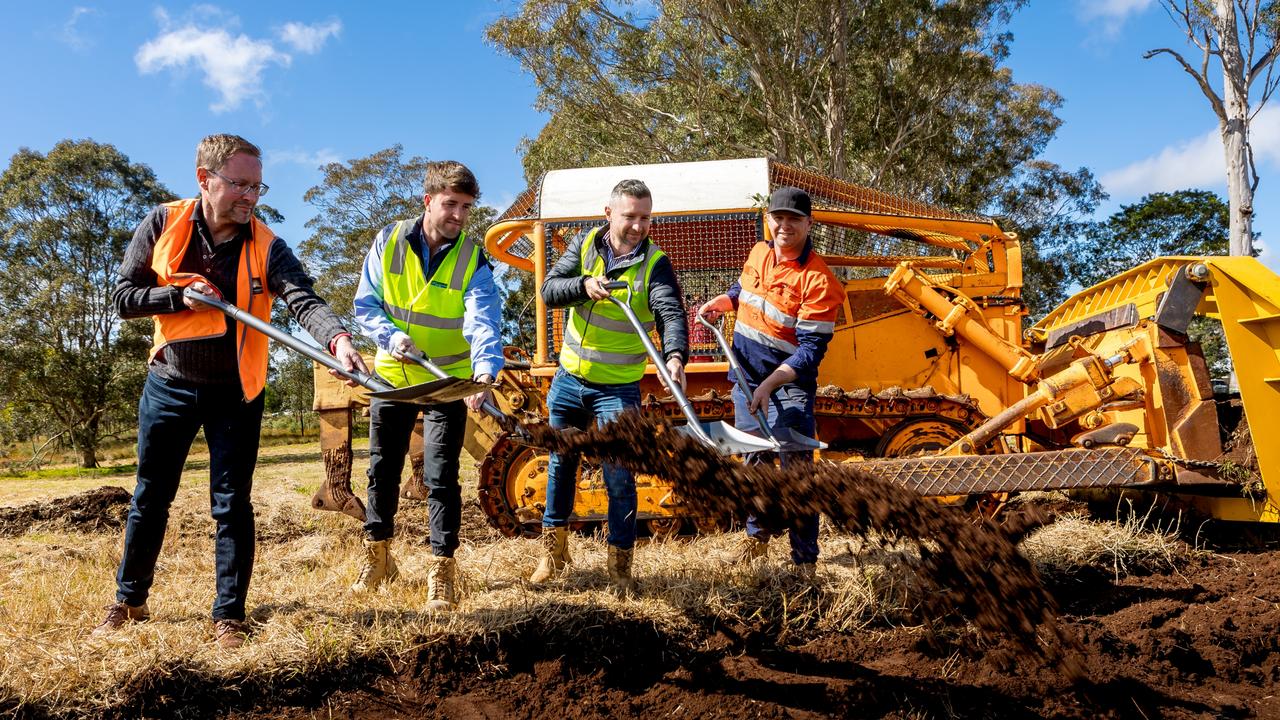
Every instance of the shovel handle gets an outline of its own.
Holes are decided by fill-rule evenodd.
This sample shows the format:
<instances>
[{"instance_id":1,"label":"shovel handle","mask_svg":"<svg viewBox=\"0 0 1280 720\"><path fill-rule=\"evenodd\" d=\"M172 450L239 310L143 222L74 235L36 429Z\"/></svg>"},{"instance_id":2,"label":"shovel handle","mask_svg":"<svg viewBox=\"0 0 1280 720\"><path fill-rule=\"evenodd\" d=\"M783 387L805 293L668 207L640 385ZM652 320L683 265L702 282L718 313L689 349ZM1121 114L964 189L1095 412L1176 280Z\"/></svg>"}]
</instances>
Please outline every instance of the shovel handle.
<instances>
[{"instance_id":1,"label":"shovel handle","mask_svg":"<svg viewBox=\"0 0 1280 720\"><path fill-rule=\"evenodd\" d=\"M608 297L623 312L639 336L646 351L653 363L657 373L678 403L689 424L700 440L710 446L715 447L715 443L706 433L684 392L671 376L662 358L630 306L633 290L630 283L623 281L610 281L603 284L604 289L611 291L626 289L628 301L624 302L613 296Z\"/></svg>"},{"instance_id":2,"label":"shovel handle","mask_svg":"<svg viewBox=\"0 0 1280 720\"><path fill-rule=\"evenodd\" d=\"M347 370L331 355L306 343L247 312L218 298L203 294L187 286L183 292L184 298L209 305L225 314L232 319L263 334L293 350L334 371L341 376L354 381L372 392L391 390L392 386L370 375L356 371Z\"/></svg>"},{"instance_id":3,"label":"shovel handle","mask_svg":"<svg viewBox=\"0 0 1280 720\"><path fill-rule=\"evenodd\" d=\"M696 313L697 321L711 331L725 355L733 373L737 386L744 396L748 404L750 404L753 393L745 378L745 373L739 362L735 351L728 343L721 330L710 322L701 313ZM775 439L767 420L767 415L763 409L757 409L755 416L763 434L770 439Z\"/></svg>"}]
</instances>

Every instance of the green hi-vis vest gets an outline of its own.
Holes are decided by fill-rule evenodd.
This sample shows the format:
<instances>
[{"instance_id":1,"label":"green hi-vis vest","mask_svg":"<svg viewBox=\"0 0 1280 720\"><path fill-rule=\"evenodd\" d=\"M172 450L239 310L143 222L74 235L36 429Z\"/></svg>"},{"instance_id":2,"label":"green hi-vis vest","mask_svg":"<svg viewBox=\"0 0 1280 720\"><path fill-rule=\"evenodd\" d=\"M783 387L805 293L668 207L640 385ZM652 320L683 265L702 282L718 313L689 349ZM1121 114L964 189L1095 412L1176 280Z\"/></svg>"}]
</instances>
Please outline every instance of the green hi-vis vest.
<instances>
[{"instance_id":1,"label":"green hi-vis vest","mask_svg":"<svg viewBox=\"0 0 1280 720\"><path fill-rule=\"evenodd\" d=\"M431 278L427 278L421 260L404 236L412 227L413 221L400 221L393 227L382 256L383 268L382 309L397 328L406 333L434 364L451 376L465 378L472 376L469 346L463 335L464 295L479 263L481 249L463 232L437 267ZM416 364L400 362L380 347L375 355L375 371L397 388L437 379L429 371Z\"/></svg>"},{"instance_id":2,"label":"green hi-vis vest","mask_svg":"<svg viewBox=\"0 0 1280 720\"><path fill-rule=\"evenodd\" d=\"M648 357L641 339L621 309L610 301L590 301L570 309L560 355L560 364L567 372L591 382L601 384L624 384L638 381L643 375ZM650 240L644 258L629 267L615 279L628 282L633 289L631 307L647 332L656 325L648 301L648 286L653 267L665 253ZM600 228L595 228L582 245L581 264L583 276L601 276L605 274L605 258L596 251L595 240ZM627 290L615 290L612 295L625 301Z\"/></svg>"}]
</instances>

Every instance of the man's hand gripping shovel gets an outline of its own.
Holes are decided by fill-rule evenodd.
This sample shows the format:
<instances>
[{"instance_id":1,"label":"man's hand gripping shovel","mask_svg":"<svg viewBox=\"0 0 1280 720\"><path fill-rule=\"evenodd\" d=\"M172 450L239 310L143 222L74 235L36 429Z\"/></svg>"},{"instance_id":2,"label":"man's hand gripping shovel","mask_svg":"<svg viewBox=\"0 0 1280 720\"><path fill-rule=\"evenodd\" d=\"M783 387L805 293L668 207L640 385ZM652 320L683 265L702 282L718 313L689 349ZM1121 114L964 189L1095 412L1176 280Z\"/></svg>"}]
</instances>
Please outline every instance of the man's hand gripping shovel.
<instances>
[{"instance_id":1,"label":"man's hand gripping shovel","mask_svg":"<svg viewBox=\"0 0 1280 720\"><path fill-rule=\"evenodd\" d=\"M827 444L784 427L772 431L768 422L767 414L763 408L758 408L755 415L762 432L770 439L776 441L784 451L810 451L814 449L826 449ZM728 343L721 330L706 319L702 314L697 313L697 321L711 331L725 355L733 373L737 386L748 402L754 394L746 381L744 372L734 350Z\"/></svg>"},{"instance_id":2,"label":"man's hand gripping shovel","mask_svg":"<svg viewBox=\"0 0 1280 720\"><path fill-rule=\"evenodd\" d=\"M534 444L526 428L514 417L505 413L490 399L486 399L481 406L480 410L496 420L503 430L510 433L516 441L526 444ZM406 357L422 367L432 374L441 379L451 377L422 354L407 354ZM480 388L479 392L490 389L490 386L480 383L472 383Z\"/></svg>"},{"instance_id":3,"label":"man's hand gripping shovel","mask_svg":"<svg viewBox=\"0 0 1280 720\"><path fill-rule=\"evenodd\" d=\"M293 350L323 365L341 376L357 383L368 390L371 398L417 404L429 404L447 402L464 398L486 389L486 385L466 379L451 377L401 388L395 388L376 377L362 372L348 370L333 356L300 340L251 314L218 298L188 288L183 291L186 298L212 306L234 320L263 334Z\"/></svg>"},{"instance_id":4,"label":"man's hand gripping shovel","mask_svg":"<svg viewBox=\"0 0 1280 720\"><path fill-rule=\"evenodd\" d=\"M602 284L605 290L627 290L627 298L625 302L611 295L608 299L620 308L639 336L658 374L679 405L689 423L677 429L725 455L734 455L762 451L776 451L780 449L779 443L772 439L766 440L739 430L721 421L706 424L700 421L679 384L674 382L662 358L630 306L632 291L630 284L624 281L613 281Z\"/></svg>"}]
</instances>

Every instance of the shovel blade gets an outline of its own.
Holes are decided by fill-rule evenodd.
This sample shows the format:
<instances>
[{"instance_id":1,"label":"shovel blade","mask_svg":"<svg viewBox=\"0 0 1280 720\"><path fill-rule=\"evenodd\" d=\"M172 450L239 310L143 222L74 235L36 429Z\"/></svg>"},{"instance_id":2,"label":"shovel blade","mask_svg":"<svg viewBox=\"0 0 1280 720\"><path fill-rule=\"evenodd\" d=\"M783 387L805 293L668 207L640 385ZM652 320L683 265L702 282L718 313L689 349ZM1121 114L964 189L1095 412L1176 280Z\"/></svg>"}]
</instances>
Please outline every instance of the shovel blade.
<instances>
[{"instance_id":1,"label":"shovel blade","mask_svg":"<svg viewBox=\"0 0 1280 720\"><path fill-rule=\"evenodd\" d=\"M820 450L827 449L828 444L786 428L777 428L773 434L781 446L781 450L787 452Z\"/></svg>"},{"instance_id":2,"label":"shovel blade","mask_svg":"<svg viewBox=\"0 0 1280 720\"><path fill-rule=\"evenodd\" d=\"M453 402L486 390L490 386L462 378L448 377L401 388L370 392L369 397L377 399L424 405Z\"/></svg>"},{"instance_id":3,"label":"shovel blade","mask_svg":"<svg viewBox=\"0 0 1280 720\"><path fill-rule=\"evenodd\" d=\"M725 455L737 455L765 451L779 451L779 444L739 430L723 422L701 423L702 433L711 441L709 446ZM706 443L704 437L694 428L686 425L678 428L680 432Z\"/></svg>"}]
</instances>

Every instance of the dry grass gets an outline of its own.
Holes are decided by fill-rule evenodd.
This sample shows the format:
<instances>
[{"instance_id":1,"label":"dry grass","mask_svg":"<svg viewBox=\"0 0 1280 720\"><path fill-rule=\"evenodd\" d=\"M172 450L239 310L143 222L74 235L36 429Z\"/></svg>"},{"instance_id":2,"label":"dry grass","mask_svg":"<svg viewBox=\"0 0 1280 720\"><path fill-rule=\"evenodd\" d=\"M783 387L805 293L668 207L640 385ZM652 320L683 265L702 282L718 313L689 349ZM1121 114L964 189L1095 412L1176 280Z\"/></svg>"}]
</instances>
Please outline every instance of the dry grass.
<instances>
[{"instance_id":1,"label":"dry grass","mask_svg":"<svg viewBox=\"0 0 1280 720\"><path fill-rule=\"evenodd\" d=\"M1130 514L1123 522L1104 522L1092 520L1081 514L1070 514L1059 518L1052 524L1038 530L1023 541L1023 552L1035 565L1040 573L1047 576L1064 576L1077 574L1086 569L1108 569L1118 578L1124 575L1172 570L1193 550L1180 539L1177 524L1163 524L1148 515Z\"/></svg>"},{"instance_id":2,"label":"dry grass","mask_svg":"<svg viewBox=\"0 0 1280 720\"><path fill-rule=\"evenodd\" d=\"M215 648L208 614L213 595L212 521L208 518L207 469L202 465L186 472L173 509L150 603L154 620L101 640L87 636L114 595L114 574L121 544L120 534L32 533L0 541L0 710L30 705L52 714L87 715L129 707L141 689L167 678L197 678L227 686L249 683L260 690L302 683L307 675L356 668L374 672L393 666L428 643L463 642L533 623L573 636L606 617L636 620L669 637L697 640L709 619L758 627L786 637L815 632L847 632L904 620L913 604L911 568L918 559L914 547L877 538L853 538L825 530L817 583L805 583L788 571L786 541L772 543L768 560L746 568L725 565L741 535L734 533L640 545L634 569L642 584L641 597L620 601L609 592L604 571L606 546L600 537L574 537L570 573L547 589L533 590L522 581L536 565L533 542L501 538L488 529L466 524L458 556L463 600L457 612L436 616L420 611L425 604L425 506L404 504L395 552L403 574L398 582L366 597L349 594L361 552L359 525L346 516L311 511L306 501L323 473L315 446L265 448L254 486L260 542L249 604L254 631L250 644L231 654ZM1043 570L1066 571L1072 563L1110 562L1117 570L1172 560L1174 543L1168 535L1070 518L1029 537L1025 551ZM17 505L35 499L35 492L7 480L0 487L0 505ZM43 497L62 496L102 484L102 477L42 488ZM365 461L358 457L353 476L362 479ZM132 477L111 480L132 487ZM474 497L474 478L463 478Z\"/></svg>"}]
</instances>

